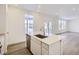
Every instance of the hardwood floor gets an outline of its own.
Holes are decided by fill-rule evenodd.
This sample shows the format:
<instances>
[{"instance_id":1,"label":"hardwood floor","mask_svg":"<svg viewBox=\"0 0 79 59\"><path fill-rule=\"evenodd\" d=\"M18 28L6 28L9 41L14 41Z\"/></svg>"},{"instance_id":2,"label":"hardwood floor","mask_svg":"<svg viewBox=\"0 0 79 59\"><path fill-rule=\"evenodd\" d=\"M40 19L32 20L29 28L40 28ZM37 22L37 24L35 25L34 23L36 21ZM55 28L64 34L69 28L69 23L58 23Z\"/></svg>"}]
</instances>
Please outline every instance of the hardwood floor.
<instances>
[{"instance_id":1,"label":"hardwood floor","mask_svg":"<svg viewBox=\"0 0 79 59\"><path fill-rule=\"evenodd\" d=\"M8 51L6 55L31 55L31 54L25 46L25 45L24 41L23 43L11 45L12 46L8 46Z\"/></svg>"},{"instance_id":2,"label":"hardwood floor","mask_svg":"<svg viewBox=\"0 0 79 59\"><path fill-rule=\"evenodd\" d=\"M62 39L63 43L62 46L63 44L63 54L66 55L79 55L79 33L65 33L61 35L64 36L64 39Z\"/></svg>"}]
</instances>

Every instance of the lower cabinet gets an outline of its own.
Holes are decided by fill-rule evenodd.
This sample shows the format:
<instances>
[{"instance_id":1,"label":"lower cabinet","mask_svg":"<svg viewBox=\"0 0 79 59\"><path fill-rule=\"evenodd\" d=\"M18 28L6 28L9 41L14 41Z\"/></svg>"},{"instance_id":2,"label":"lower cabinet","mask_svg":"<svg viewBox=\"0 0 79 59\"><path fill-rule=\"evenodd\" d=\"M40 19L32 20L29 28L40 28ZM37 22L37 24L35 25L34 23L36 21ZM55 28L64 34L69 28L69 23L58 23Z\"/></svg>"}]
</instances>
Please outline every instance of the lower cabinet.
<instances>
[{"instance_id":1,"label":"lower cabinet","mask_svg":"<svg viewBox=\"0 0 79 59\"><path fill-rule=\"evenodd\" d=\"M41 42L38 40L32 37L31 40L31 52L35 55L41 55Z\"/></svg>"},{"instance_id":2,"label":"lower cabinet","mask_svg":"<svg viewBox=\"0 0 79 59\"><path fill-rule=\"evenodd\" d=\"M1 43L0 54L2 55L6 53L7 53L7 43L8 35L6 34L4 34L0 36L0 45Z\"/></svg>"},{"instance_id":3,"label":"lower cabinet","mask_svg":"<svg viewBox=\"0 0 79 59\"><path fill-rule=\"evenodd\" d=\"M40 41L40 40L37 39L32 37L31 40L31 52L35 55L61 55L61 41L60 40L56 42L49 45L45 43Z\"/></svg>"},{"instance_id":4,"label":"lower cabinet","mask_svg":"<svg viewBox=\"0 0 79 59\"><path fill-rule=\"evenodd\" d=\"M54 43L49 46L49 55L61 55L62 54L61 51L61 41L58 41Z\"/></svg>"},{"instance_id":5,"label":"lower cabinet","mask_svg":"<svg viewBox=\"0 0 79 59\"><path fill-rule=\"evenodd\" d=\"M2 47L0 49L0 54L4 54L5 52L5 45L4 41L5 43L4 38L5 40L4 36L0 36L0 43Z\"/></svg>"},{"instance_id":6,"label":"lower cabinet","mask_svg":"<svg viewBox=\"0 0 79 59\"><path fill-rule=\"evenodd\" d=\"M59 41L56 42L52 44L48 45L44 43L42 43L42 55L61 55L62 54L61 51L61 44L60 46L61 42Z\"/></svg>"},{"instance_id":7,"label":"lower cabinet","mask_svg":"<svg viewBox=\"0 0 79 59\"><path fill-rule=\"evenodd\" d=\"M42 55L49 55L49 51L43 47L42 48Z\"/></svg>"}]
</instances>

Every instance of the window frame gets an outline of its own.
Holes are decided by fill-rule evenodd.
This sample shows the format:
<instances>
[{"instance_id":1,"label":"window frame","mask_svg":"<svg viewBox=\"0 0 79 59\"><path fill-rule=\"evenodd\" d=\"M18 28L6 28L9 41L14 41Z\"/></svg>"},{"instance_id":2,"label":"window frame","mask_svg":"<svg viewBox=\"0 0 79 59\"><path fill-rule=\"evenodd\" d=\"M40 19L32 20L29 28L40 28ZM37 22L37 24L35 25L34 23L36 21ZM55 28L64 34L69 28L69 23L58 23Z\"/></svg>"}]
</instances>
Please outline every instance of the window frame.
<instances>
[{"instance_id":1,"label":"window frame","mask_svg":"<svg viewBox=\"0 0 79 59\"><path fill-rule=\"evenodd\" d=\"M26 16L25 17L25 27L26 25L25 29L25 33L29 34L33 34L33 17L30 17L30 15ZM32 32L30 32L30 25L32 28ZM29 22L32 21L31 23ZM32 16L32 15L31 14L31 16Z\"/></svg>"}]
</instances>

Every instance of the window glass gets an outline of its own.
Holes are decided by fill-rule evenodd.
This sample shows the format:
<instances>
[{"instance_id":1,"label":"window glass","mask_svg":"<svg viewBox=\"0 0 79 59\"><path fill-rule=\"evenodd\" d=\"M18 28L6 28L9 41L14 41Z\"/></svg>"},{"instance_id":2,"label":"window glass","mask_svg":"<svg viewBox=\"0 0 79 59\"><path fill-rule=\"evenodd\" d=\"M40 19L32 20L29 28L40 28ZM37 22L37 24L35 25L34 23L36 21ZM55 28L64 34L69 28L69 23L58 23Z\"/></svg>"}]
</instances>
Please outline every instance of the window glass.
<instances>
[{"instance_id":1,"label":"window glass","mask_svg":"<svg viewBox=\"0 0 79 59\"><path fill-rule=\"evenodd\" d=\"M44 31L46 37L47 35L48 37L49 32L48 34L48 23L46 23L48 22L44 23L44 29L45 33Z\"/></svg>"},{"instance_id":2,"label":"window glass","mask_svg":"<svg viewBox=\"0 0 79 59\"><path fill-rule=\"evenodd\" d=\"M29 16L25 16L25 32L29 34L33 34L33 16L31 15L27 15Z\"/></svg>"},{"instance_id":3,"label":"window glass","mask_svg":"<svg viewBox=\"0 0 79 59\"><path fill-rule=\"evenodd\" d=\"M49 36L53 35L52 34L52 22L49 22Z\"/></svg>"},{"instance_id":4,"label":"window glass","mask_svg":"<svg viewBox=\"0 0 79 59\"><path fill-rule=\"evenodd\" d=\"M52 34L52 22L45 22L44 25L44 30L45 36L51 36Z\"/></svg>"},{"instance_id":5,"label":"window glass","mask_svg":"<svg viewBox=\"0 0 79 59\"><path fill-rule=\"evenodd\" d=\"M59 30L65 30L66 28L66 21L64 20L59 20Z\"/></svg>"}]
</instances>

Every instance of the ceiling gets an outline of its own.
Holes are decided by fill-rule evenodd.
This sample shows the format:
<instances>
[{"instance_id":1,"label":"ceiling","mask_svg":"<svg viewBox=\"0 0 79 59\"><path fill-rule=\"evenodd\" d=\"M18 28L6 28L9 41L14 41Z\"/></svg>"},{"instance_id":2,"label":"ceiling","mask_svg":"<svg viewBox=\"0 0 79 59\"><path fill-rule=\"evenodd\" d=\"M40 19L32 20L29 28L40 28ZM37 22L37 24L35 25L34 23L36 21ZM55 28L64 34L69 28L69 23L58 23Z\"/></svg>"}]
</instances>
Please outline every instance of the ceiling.
<instances>
[{"instance_id":1,"label":"ceiling","mask_svg":"<svg viewBox=\"0 0 79 59\"><path fill-rule=\"evenodd\" d=\"M41 5L35 4L19 4L18 6L25 9L36 12L41 12L39 13L47 14L53 16L51 15L56 15L60 17L61 18L68 20L74 19L79 17L79 4L39 4Z\"/></svg>"}]
</instances>

